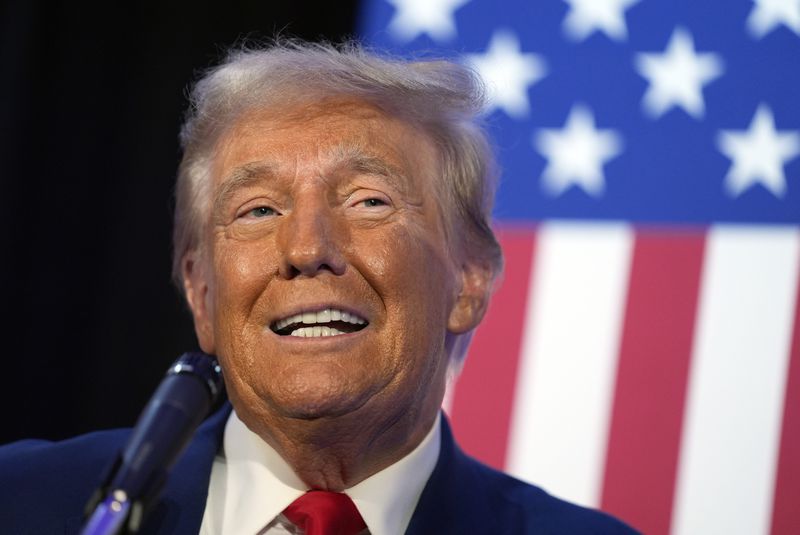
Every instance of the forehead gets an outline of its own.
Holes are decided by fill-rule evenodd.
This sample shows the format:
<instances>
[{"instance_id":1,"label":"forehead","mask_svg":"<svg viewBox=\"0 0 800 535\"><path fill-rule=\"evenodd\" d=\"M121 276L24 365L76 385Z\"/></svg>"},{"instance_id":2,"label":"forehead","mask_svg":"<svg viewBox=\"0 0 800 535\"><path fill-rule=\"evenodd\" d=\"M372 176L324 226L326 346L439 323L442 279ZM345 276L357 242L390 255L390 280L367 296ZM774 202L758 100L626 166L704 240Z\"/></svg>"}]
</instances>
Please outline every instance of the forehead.
<instances>
[{"instance_id":1,"label":"forehead","mask_svg":"<svg viewBox=\"0 0 800 535\"><path fill-rule=\"evenodd\" d=\"M315 172L324 171L326 167L346 162L391 176L428 178L425 182L433 181L438 174L438 159L435 146L429 135L420 128L362 101L334 99L322 102L293 106L279 110L268 109L251 111L242 115L220 140L214 161L214 181L216 186L227 180L240 169L256 165L273 171L277 174Z\"/></svg>"}]
</instances>

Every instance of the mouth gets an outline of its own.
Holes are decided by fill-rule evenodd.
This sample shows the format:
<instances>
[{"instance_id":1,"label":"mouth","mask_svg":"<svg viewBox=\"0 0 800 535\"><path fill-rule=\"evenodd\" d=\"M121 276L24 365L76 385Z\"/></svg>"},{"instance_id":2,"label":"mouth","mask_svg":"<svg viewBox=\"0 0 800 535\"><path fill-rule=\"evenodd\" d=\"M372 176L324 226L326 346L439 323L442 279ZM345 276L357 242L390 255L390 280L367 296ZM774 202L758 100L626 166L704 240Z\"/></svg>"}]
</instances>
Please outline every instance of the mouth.
<instances>
[{"instance_id":1,"label":"mouth","mask_svg":"<svg viewBox=\"0 0 800 535\"><path fill-rule=\"evenodd\" d=\"M354 313L334 308L327 308L319 311L299 313L276 320L269 326L272 331L281 336L308 337L323 337L336 336L353 333L362 330L370 324L367 320Z\"/></svg>"}]
</instances>

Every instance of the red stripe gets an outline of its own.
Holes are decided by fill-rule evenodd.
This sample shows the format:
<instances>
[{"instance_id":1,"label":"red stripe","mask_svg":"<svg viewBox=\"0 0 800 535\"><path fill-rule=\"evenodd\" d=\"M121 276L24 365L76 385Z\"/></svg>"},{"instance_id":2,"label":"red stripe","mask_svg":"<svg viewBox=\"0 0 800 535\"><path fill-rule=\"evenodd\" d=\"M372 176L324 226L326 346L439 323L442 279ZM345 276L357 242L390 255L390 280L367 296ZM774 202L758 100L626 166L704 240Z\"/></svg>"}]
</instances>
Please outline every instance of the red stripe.
<instances>
[{"instance_id":1,"label":"red stripe","mask_svg":"<svg viewBox=\"0 0 800 535\"><path fill-rule=\"evenodd\" d=\"M505 230L498 233L505 257L506 266L503 279L491 302L486 316L475 334L466 364L458 380L451 411L451 419L456 437L464 450L486 463L500 470L504 469L512 406L521 345L522 331L534 248L535 234L533 230L523 231Z\"/></svg>"},{"instance_id":2,"label":"red stripe","mask_svg":"<svg viewBox=\"0 0 800 535\"><path fill-rule=\"evenodd\" d=\"M665 535L669 533L683 414L705 240L702 233L653 232L640 230L637 235L633 258L608 447L606 470L602 495L602 509L620 517L643 532L653 535Z\"/></svg>"},{"instance_id":3,"label":"red stripe","mask_svg":"<svg viewBox=\"0 0 800 535\"><path fill-rule=\"evenodd\" d=\"M794 535L800 533L800 283L798 285L793 333L784 407L783 421L774 502L773 501L772 535Z\"/></svg>"}]
</instances>

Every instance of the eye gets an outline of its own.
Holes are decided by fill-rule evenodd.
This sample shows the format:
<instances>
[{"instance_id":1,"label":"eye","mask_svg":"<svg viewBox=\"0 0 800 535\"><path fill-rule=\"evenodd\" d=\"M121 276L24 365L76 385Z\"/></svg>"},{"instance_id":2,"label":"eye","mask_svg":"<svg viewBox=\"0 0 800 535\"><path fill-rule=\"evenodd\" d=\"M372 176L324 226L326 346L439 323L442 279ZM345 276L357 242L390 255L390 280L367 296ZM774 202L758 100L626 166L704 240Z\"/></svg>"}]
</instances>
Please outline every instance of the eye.
<instances>
[{"instance_id":1,"label":"eye","mask_svg":"<svg viewBox=\"0 0 800 535\"><path fill-rule=\"evenodd\" d=\"M394 205L392 197L384 192L375 189L367 188L360 188L350 194L347 199L346 205L352 213L354 217L368 218L379 218L384 217L390 213Z\"/></svg>"},{"instance_id":2,"label":"eye","mask_svg":"<svg viewBox=\"0 0 800 535\"><path fill-rule=\"evenodd\" d=\"M371 208L374 207L385 206L388 204L384 200L377 198L369 198L361 201L360 202L363 207Z\"/></svg>"},{"instance_id":3,"label":"eye","mask_svg":"<svg viewBox=\"0 0 800 535\"><path fill-rule=\"evenodd\" d=\"M251 210L250 210L249 214L254 217L259 218L278 214L274 209L266 206L260 206Z\"/></svg>"},{"instance_id":4,"label":"eye","mask_svg":"<svg viewBox=\"0 0 800 535\"><path fill-rule=\"evenodd\" d=\"M350 196L350 206L362 209L367 209L384 207L393 205L392 204L391 198L384 193L373 190L363 190L356 192Z\"/></svg>"}]
</instances>

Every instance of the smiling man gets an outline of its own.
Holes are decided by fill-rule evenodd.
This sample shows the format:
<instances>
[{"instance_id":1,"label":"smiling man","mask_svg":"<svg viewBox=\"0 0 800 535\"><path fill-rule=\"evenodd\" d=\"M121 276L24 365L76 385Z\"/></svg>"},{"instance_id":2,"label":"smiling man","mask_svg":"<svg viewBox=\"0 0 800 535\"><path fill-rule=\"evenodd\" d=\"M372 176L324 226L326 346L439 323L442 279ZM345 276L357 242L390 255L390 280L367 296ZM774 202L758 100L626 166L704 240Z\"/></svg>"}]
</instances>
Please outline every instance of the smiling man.
<instances>
[{"instance_id":1,"label":"smiling man","mask_svg":"<svg viewBox=\"0 0 800 535\"><path fill-rule=\"evenodd\" d=\"M430 430L442 401L448 365L445 336L463 334L478 324L491 280L488 265L479 281L465 282L466 271L478 272L450 252L440 198L434 187L440 171L432 141L423 130L387 114L372 103L333 96L312 104L299 101L282 110L246 113L219 139L211 170L214 192L208 226L197 247L184 253L182 266L184 283L203 351L220 356L236 415L285 458L304 482L313 487L344 490L410 452Z\"/></svg>"},{"instance_id":2,"label":"smiling man","mask_svg":"<svg viewBox=\"0 0 800 535\"><path fill-rule=\"evenodd\" d=\"M472 333L482 319L503 259L489 224L494 192L494 166L489 144L477 121L483 104L481 86L470 70L446 61L412 62L382 57L352 45L338 47L290 42L263 49L238 51L196 83L182 137L184 152L177 183L173 271L189 303L201 349L220 358L230 403L205 423L177 466L160 502L142 529L147 533L260 534L530 534L633 533L628 527L605 514L572 505L478 463L458 450L440 409L448 377L461 366ZM0 466L32 464L45 457L62 469L48 480L48 487L70 484L112 454L125 433L79 438L61 445L41 445L0 455ZM39 495L20 469L11 480L49 506L47 519L28 520L52 528L68 505ZM55 459L82 458L65 470Z\"/></svg>"}]
</instances>

